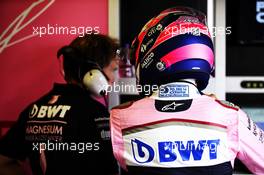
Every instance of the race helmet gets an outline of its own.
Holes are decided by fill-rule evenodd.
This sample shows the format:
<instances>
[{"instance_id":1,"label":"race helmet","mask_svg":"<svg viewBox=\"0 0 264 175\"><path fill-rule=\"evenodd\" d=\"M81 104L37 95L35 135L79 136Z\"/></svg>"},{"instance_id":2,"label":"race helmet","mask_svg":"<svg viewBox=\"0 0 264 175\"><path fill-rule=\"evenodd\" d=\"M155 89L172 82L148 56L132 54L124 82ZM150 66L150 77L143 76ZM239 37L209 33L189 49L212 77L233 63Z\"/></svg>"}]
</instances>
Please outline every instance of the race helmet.
<instances>
[{"instance_id":1,"label":"race helmet","mask_svg":"<svg viewBox=\"0 0 264 175\"><path fill-rule=\"evenodd\" d=\"M131 61L135 64L137 83L142 86L149 85L161 85L183 79L195 79L199 90L203 90L207 86L209 78L214 66L214 52L213 43L206 22L206 16L201 12L188 7L175 7L163 11L158 15L145 24L138 36L133 40L131 47Z\"/></svg>"}]
</instances>

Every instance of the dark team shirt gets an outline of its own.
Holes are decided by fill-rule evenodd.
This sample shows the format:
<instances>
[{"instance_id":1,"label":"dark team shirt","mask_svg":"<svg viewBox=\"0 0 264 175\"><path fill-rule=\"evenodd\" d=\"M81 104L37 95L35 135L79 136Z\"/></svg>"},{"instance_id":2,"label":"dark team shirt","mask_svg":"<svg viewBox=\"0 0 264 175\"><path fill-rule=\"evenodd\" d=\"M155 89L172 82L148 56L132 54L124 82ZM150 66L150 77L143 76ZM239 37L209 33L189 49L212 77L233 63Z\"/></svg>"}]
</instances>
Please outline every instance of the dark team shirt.
<instances>
[{"instance_id":1,"label":"dark team shirt","mask_svg":"<svg viewBox=\"0 0 264 175\"><path fill-rule=\"evenodd\" d=\"M41 159L46 161L46 174L64 173L71 174L91 174L92 171L103 175L112 174L117 172L117 165L112 153L109 126L109 113L105 106L91 98L87 91L75 85L69 85L55 84L52 90L47 94L27 107L20 115L19 119L3 138L0 142L0 154L13 158L22 160L29 156L34 174L42 174L41 163L43 166ZM43 159L43 149L45 154Z\"/></svg>"}]
</instances>

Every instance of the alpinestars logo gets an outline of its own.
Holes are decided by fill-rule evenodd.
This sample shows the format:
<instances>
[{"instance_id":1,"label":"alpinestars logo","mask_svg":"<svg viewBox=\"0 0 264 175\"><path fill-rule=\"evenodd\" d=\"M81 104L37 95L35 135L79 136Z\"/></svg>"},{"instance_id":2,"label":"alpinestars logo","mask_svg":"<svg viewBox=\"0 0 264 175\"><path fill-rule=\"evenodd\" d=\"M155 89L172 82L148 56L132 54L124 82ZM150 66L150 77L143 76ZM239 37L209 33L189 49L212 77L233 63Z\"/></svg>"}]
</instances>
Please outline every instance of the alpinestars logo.
<instances>
[{"instance_id":1,"label":"alpinestars logo","mask_svg":"<svg viewBox=\"0 0 264 175\"><path fill-rule=\"evenodd\" d=\"M172 103L164 106L164 108L163 106L161 110L164 111L172 110L173 111L179 106L183 105L183 103L176 104L178 103L174 102Z\"/></svg>"}]
</instances>

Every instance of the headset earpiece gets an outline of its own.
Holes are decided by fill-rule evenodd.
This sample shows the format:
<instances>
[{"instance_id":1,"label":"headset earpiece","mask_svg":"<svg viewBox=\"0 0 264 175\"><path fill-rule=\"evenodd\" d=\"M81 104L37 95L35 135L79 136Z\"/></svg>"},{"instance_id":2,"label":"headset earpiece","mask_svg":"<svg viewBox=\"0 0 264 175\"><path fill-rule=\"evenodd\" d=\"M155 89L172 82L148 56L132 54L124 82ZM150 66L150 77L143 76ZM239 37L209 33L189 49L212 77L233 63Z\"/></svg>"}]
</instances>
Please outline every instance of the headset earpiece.
<instances>
[{"instance_id":1,"label":"headset earpiece","mask_svg":"<svg viewBox=\"0 0 264 175\"><path fill-rule=\"evenodd\" d=\"M90 61L84 61L80 68L81 76L81 80L86 89L95 95L100 96L105 96L108 88L108 79L104 72L103 71L97 63Z\"/></svg>"}]
</instances>

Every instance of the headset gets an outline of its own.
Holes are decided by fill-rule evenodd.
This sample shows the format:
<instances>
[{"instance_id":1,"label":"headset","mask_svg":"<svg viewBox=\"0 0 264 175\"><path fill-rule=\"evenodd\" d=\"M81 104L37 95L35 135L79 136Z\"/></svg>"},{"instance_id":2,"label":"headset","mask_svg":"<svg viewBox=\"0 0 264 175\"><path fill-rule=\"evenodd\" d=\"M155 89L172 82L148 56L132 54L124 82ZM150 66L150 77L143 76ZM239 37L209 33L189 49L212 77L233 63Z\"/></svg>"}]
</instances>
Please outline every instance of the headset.
<instances>
[{"instance_id":1,"label":"headset","mask_svg":"<svg viewBox=\"0 0 264 175\"><path fill-rule=\"evenodd\" d=\"M93 94L94 95L98 96L102 96L105 98L109 84L108 85L108 80L109 80L107 76L103 71L101 67L94 61L93 60L95 59L84 59L76 49L70 46L63 46L57 53L57 58L59 59L62 54L63 56L63 61L66 59L70 59L70 62L72 62L72 66L76 73L78 78L78 80L85 88L87 90Z\"/></svg>"},{"instance_id":2,"label":"headset","mask_svg":"<svg viewBox=\"0 0 264 175\"><path fill-rule=\"evenodd\" d=\"M92 93L98 96L105 96L107 92L108 86L109 86L108 81L109 80L107 76L103 71L101 67L96 63L91 61L84 61L84 63L81 67L80 65L80 77L85 88ZM81 73L84 72L83 74Z\"/></svg>"}]
</instances>

